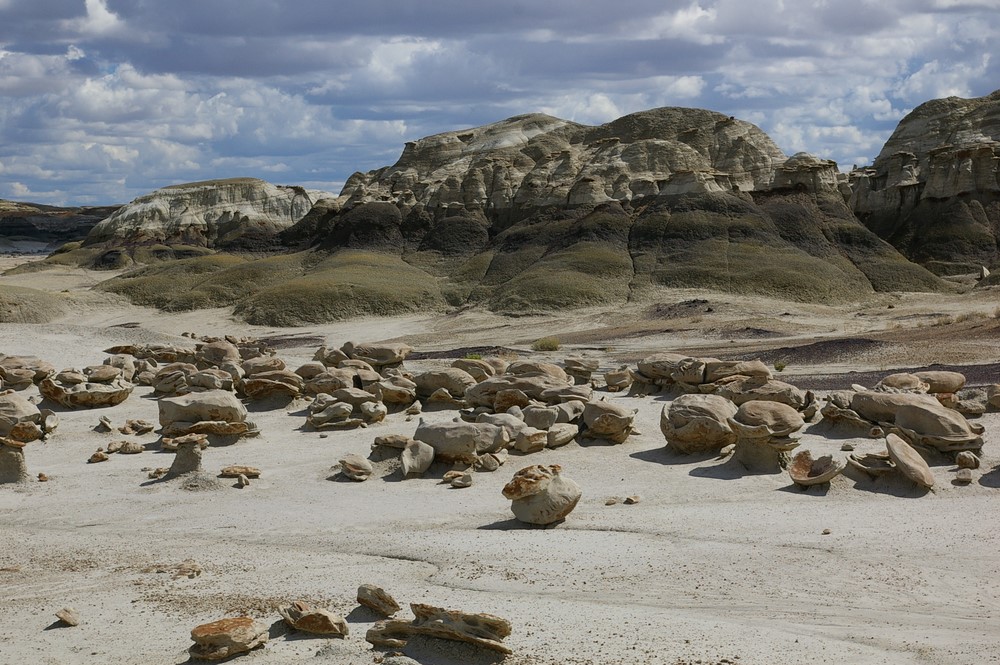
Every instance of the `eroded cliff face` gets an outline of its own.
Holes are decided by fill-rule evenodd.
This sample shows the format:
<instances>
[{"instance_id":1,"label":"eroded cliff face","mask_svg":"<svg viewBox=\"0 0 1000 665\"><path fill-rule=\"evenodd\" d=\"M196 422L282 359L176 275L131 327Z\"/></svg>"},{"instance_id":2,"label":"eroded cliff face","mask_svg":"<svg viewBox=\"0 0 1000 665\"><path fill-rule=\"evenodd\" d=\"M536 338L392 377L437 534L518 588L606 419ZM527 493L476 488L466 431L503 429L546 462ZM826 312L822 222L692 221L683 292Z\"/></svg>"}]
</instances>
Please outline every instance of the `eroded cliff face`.
<instances>
[{"instance_id":1,"label":"eroded cliff face","mask_svg":"<svg viewBox=\"0 0 1000 665\"><path fill-rule=\"evenodd\" d=\"M299 187L278 186L254 178L234 178L170 186L140 197L121 208L95 226L86 238L84 245L183 245L212 248L225 248L240 242L250 242L254 238L268 239L302 219L324 193L311 192Z\"/></svg>"},{"instance_id":2,"label":"eroded cliff face","mask_svg":"<svg viewBox=\"0 0 1000 665\"><path fill-rule=\"evenodd\" d=\"M0 249L5 251L24 252L36 252L52 248L62 243L83 240L96 224L114 212L119 206L89 207L60 207L0 200Z\"/></svg>"},{"instance_id":3,"label":"eroded cliff face","mask_svg":"<svg viewBox=\"0 0 1000 665\"><path fill-rule=\"evenodd\" d=\"M539 114L519 116L486 126L436 135L407 144L399 160L393 166L350 177L339 200L345 208L365 202L391 202L408 209L418 207L439 217L459 212L480 213L500 227L527 216L538 208L586 206L616 201L627 203L644 197L758 191L799 183L794 172L802 165L812 181L816 165L788 159L764 132L752 124L711 111L681 108L663 108L633 114L594 128ZM824 178L836 188L836 166Z\"/></svg>"},{"instance_id":4,"label":"eroded cliff face","mask_svg":"<svg viewBox=\"0 0 1000 665\"><path fill-rule=\"evenodd\" d=\"M1000 90L987 96L971 99L953 97L931 101L921 105L903 119L883 148L872 168L851 174L854 182L851 206L856 215L871 229L890 242L909 258L941 274L952 274L975 271L981 266L996 267L1000 261L997 238L1000 233Z\"/></svg>"}]
</instances>

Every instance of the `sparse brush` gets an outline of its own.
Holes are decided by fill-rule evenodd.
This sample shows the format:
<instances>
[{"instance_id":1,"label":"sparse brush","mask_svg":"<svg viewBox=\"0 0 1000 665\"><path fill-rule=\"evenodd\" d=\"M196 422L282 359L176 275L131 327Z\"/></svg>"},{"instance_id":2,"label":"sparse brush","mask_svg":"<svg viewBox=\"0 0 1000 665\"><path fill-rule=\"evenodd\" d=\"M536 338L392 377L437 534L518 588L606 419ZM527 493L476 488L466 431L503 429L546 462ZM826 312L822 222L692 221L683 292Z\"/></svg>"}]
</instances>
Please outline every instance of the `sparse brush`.
<instances>
[{"instance_id":1,"label":"sparse brush","mask_svg":"<svg viewBox=\"0 0 1000 665\"><path fill-rule=\"evenodd\" d=\"M787 363L786 363L782 361L776 361L773 365L776 371L779 372L783 372L786 367L787 367Z\"/></svg>"},{"instance_id":2,"label":"sparse brush","mask_svg":"<svg viewBox=\"0 0 1000 665\"><path fill-rule=\"evenodd\" d=\"M539 339L532 343L531 348L535 351L557 351L560 347L560 342L558 338L553 336L547 336Z\"/></svg>"},{"instance_id":3,"label":"sparse brush","mask_svg":"<svg viewBox=\"0 0 1000 665\"><path fill-rule=\"evenodd\" d=\"M475 360L481 360L482 358L482 354L478 353L468 353L463 356L464 359Z\"/></svg>"}]
</instances>

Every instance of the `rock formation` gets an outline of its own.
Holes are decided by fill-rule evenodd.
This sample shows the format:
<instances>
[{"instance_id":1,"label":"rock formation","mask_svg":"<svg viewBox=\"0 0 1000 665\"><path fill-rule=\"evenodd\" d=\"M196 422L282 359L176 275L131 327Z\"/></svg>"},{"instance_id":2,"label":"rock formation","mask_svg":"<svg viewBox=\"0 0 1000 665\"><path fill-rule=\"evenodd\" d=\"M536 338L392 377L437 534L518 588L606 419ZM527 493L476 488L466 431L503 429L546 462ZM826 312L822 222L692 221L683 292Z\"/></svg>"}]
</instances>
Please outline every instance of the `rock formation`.
<instances>
[{"instance_id":1,"label":"rock formation","mask_svg":"<svg viewBox=\"0 0 1000 665\"><path fill-rule=\"evenodd\" d=\"M933 100L920 105L902 119L871 167L850 174L854 181L851 208L866 226L891 243L910 259L940 274L979 273L983 267L995 267L1000 261L997 230L1000 226L1000 90L984 97L968 99L955 97Z\"/></svg>"},{"instance_id":2,"label":"rock formation","mask_svg":"<svg viewBox=\"0 0 1000 665\"><path fill-rule=\"evenodd\" d=\"M300 187L277 186L252 178L233 178L168 186L138 198L122 207L95 226L84 241L84 247L104 245L116 247L142 245L190 246L214 248L234 245L241 239L245 242L251 240L254 235L266 238L291 226L305 216L323 193L308 191Z\"/></svg>"},{"instance_id":3,"label":"rock formation","mask_svg":"<svg viewBox=\"0 0 1000 665\"><path fill-rule=\"evenodd\" d=\"M660 287L697 287L806 300L849 300L873 291L942 289L944 285L929 272L907 260L858 221L845 202L846 183L833 162L801 154L787 158L760 129L749 123L703 109L663 108L632 114L595 128L541 115L520 116L482 127L446 133L408 143L395 165L351 176L339 197L318 202L311 213L269 242L280 243L291 253L251 262L235 257L192 257L180 269L165 264L117 278L101 286L141 303L169 309L230 305L251 323L292 325L360 314L389 314L476 303L501 312L521 312L618 303ZM240 225L182 223L176 220L145 225L175 242L222 247ZM110 219L96 228L87 242L116 242ZM277 226L267 222L259 227L265 235ZM125 219L128 206L113 219Z\"/></svg>"},{"instance_id":4,"label":"rock formation","mask_svg":"<svg viewBox=\"0 0 1000 665\"><path fill-rule=\"evenodd\" d=\"M561 474L562 468L558 465L535 465L520 469L502 490L503 496L511 500L511 510L518 520L529 524L546 525L555 523L565 518L576 506L582 494L579 485Z\"/></svg>"},{"instance_id":5,"label":"rock formation","mask_svg":"<svg viewBox=\"0 0 1000 665\"><path fill-rule=\"evenodd\" d=\"M511 626L508 621L499 617L483 613L473 614L440 608L412 602L410 606L415 618L411 621L401 620L380 621L367 631L366 640L376 646L397 648L405 645L409 637L417 635L465 642L505 654L512 653L509 647L501 641L511 634Z\"/></svg>"},{"instance_id":6,"label":"rock formation","mask_svg":"<svg viewBox=\"0 0 1000 665\"><path fill-rule=\"evenodd\" d=\"M197 660L222 660L251 650L266 643L268 639L268 627L264 624L246 616L229 618L200 625L191 630L191 637L195 644L189 648L190 655Z\"/></svg>"}]
</instances>

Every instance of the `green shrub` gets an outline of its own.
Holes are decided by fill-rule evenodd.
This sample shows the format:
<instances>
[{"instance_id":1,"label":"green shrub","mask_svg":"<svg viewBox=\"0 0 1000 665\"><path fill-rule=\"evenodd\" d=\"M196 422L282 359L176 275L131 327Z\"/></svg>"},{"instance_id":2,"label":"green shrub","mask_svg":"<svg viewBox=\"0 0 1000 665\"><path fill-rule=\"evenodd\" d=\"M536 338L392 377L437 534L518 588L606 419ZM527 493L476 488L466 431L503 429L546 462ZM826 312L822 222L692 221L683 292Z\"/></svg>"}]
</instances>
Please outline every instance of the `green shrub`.
<instances>
[{"instance_id":1,"label":"green shrub","mask_svg":"<svg viewBox=\"0 0 1000 665\"><path fill-rule=\"evenodd\" d=\"M558 338L553 336L548 336L539 339L532 343L531 348L536 351L557 351L560 347L560 342Z\"/></svg>"}]
</instances>

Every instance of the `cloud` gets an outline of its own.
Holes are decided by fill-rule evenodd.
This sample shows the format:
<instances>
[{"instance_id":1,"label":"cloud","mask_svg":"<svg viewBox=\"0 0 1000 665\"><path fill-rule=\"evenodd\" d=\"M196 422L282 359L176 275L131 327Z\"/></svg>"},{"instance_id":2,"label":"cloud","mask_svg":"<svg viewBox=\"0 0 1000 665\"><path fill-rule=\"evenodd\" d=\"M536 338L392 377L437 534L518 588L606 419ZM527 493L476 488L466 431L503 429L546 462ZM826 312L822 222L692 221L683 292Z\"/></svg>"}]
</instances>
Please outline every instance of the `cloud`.
<instances>
[{"instance_id":1,"label":"cloud","mask_svg":"<svg viewBox=\"0 0 1000 665\"><path fill-rule=\"evenodd\" d=\"M198 5L125 0L0 0L0 174L48 202L121 202L168 183L246 174L334 190L352 173L393 163L406 141L434 133L496 121L517 114L540 111L593 125L658 105L708 108L756 122L788 153L805 150L847 165L873 159L903 113L928 99L953 94L972 96L990 93L1000 78L1000 17L995 0L758 0L625 0L612 11L604 0L551 0L545 3L390 0L349 3L303 0L293 4L261 0L216 0Z\"/></svg>"}]
</instances>

